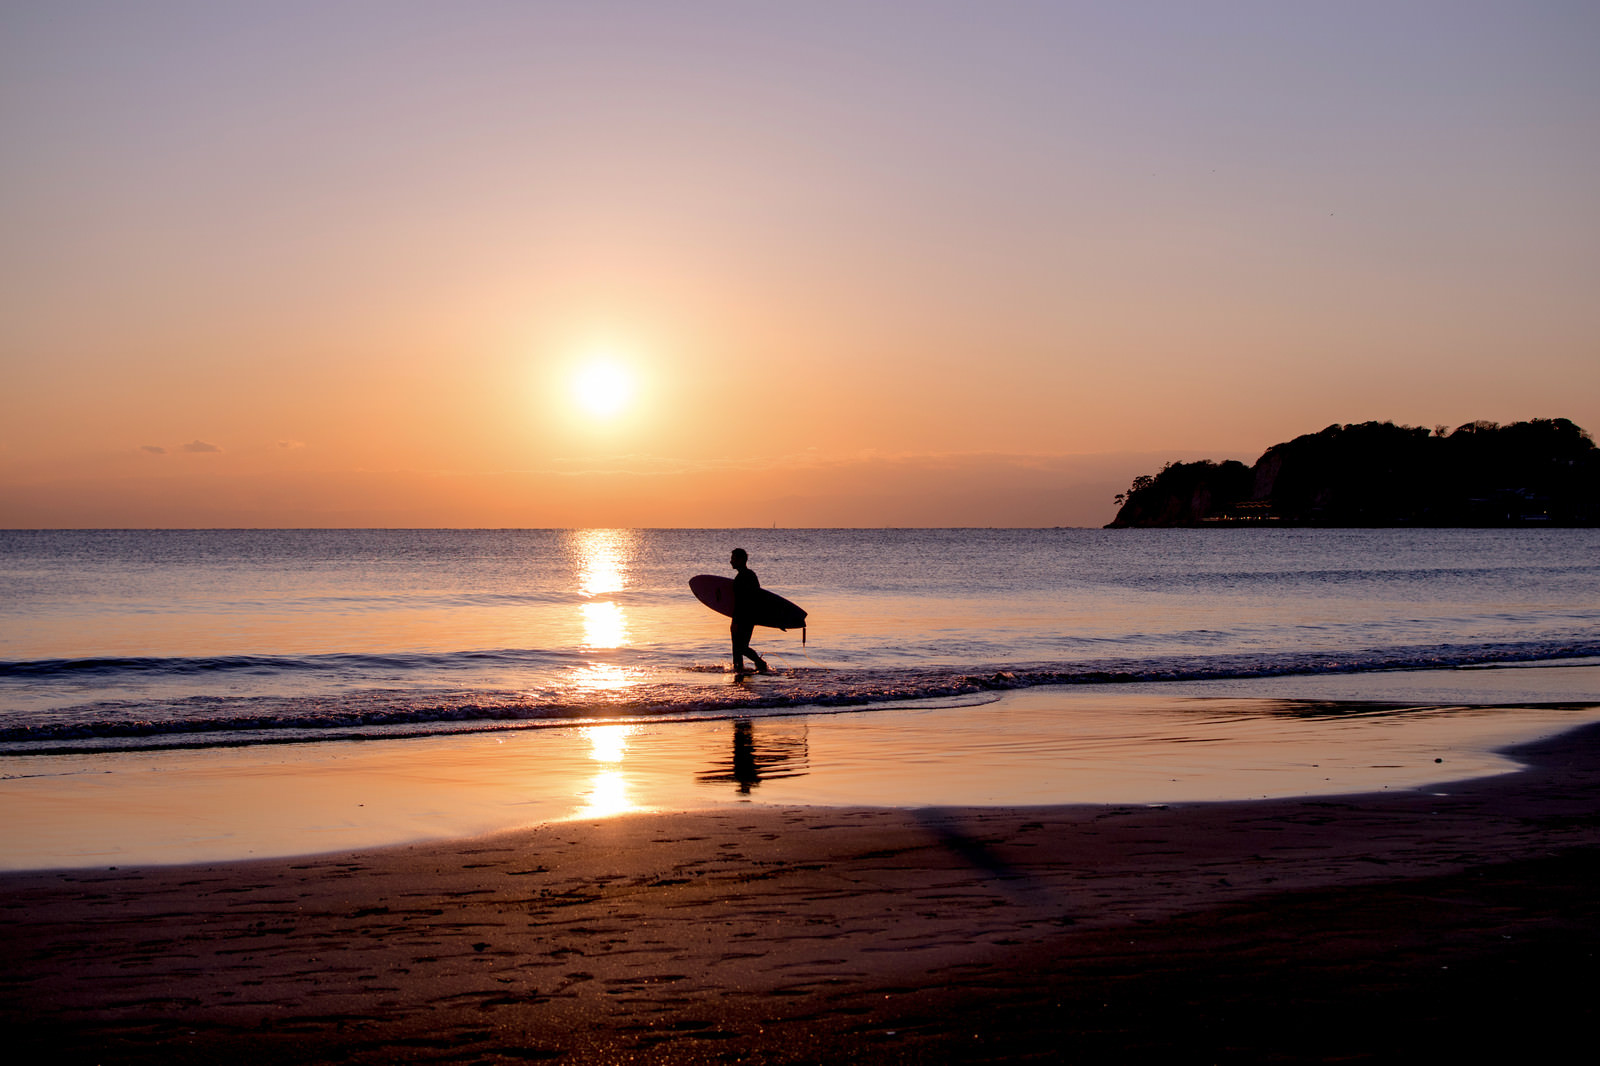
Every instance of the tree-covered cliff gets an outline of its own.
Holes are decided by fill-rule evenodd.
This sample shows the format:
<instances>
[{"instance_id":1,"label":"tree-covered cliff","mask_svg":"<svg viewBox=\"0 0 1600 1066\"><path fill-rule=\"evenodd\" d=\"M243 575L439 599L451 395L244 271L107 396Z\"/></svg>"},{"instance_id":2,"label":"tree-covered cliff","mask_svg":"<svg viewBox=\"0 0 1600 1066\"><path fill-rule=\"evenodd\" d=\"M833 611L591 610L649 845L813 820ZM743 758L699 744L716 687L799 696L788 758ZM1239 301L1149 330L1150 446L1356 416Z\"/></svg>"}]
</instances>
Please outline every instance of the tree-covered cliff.
<instances>
[{"instance_id":1,"label":"tree-covered cliff","mask_svg":"<svg viewBox=\"0 0 1600 1066\"><path fill-rule=\"evenodd\" d=\"M1537 419L1502 426L1489 422L1471 422L1452 431L1403 426L1387 422L1337 425L1270 447L1250 468L1237 461L1172 463L1157 474L1139 476L1116 500L1122 507L1108 528L1260 523L1332 526L1492 526L1525 524L1600 525L1600 452L1588 433L1567 419Z\"/></svg>"}]
</instances>

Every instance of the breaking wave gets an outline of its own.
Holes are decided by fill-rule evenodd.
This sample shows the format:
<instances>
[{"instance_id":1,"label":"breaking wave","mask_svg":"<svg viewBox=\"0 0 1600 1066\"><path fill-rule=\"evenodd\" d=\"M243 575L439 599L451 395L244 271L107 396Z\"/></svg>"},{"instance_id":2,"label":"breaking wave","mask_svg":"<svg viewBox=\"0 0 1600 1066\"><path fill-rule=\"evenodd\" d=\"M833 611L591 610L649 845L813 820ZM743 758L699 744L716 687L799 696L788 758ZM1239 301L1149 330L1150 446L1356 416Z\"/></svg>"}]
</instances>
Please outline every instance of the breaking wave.
<instances>
[{"instance_id":1,"label":"breaking wave","mask_svg":"<svg viewBox=\"0 0 1600 1066\"><path fill-rule=\"evenodd\" d=\"M240 695L206 694L95 700L0 717L0 754L17 755L375 739L570 725L634 718L655 720L729 718L757 714L863 710L935 699L974 698L1018 688L1179 682L1451 668L1600 657L1600 640L1393 647L1358 651L1237 653L1216 655L861 669L801 665L735 684L722 664L602 665L604 677L589 676L595 664L571 653L495 651L413 655L231 656L200 658L114 657L0 662L0 677L50 683L91 674L98 681L170 679L223 674L357 678L394 673L396 685L352 684L339 690ZM470 674L487 664L500 667L535 666L541 687L450 685L451 674ZM563 674L549 669L559 659L571 667Z\"/></svg>"}]
</instances>

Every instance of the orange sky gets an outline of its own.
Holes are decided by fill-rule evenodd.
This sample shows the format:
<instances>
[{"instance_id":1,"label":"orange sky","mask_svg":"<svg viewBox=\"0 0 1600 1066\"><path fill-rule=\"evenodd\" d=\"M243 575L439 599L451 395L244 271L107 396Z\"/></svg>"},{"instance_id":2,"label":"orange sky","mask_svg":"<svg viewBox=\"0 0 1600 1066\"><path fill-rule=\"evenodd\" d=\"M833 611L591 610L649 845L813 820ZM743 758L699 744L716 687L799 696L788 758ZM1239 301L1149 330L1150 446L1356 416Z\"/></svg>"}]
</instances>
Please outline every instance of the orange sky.
<instances>
[{"instance_id":1,"label":"orange sky","mask_svg":"<svg viewBox=\"0 0 1600 1066\"><path fill-rule=\"evenodd\" d=\"M0 526L1100 525L1130 478L1172 459L1241 457L1334 422L1388 419L1421 425L1561 416L1600 431L1600 64L1600 8L1562 3L1094 4L378 3L156 3L7 4L0 25ZM597 356L623 369L632 395L615 415L588 413L570 380Z\"/></svg>"}]
</instances>

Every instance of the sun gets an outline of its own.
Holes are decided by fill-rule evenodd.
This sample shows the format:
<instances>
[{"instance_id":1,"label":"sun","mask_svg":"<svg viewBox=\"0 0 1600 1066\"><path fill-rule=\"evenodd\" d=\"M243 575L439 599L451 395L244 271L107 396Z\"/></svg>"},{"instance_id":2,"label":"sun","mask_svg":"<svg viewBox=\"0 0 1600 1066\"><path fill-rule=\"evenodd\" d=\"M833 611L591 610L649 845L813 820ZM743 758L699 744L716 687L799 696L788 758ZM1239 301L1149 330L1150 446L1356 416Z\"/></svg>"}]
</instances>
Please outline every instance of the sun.
<instances>
[{"instance_id":1,"label":"sun","mask_svg":"<svg viewBox=\"0 0 1600 1066\"><path fill-rule=\"evenodd\" d=\"M629 372L619 364L609 359L598 359L587 363L578 369L572 380L572 397L580 409L597 418L608 418L616 415L628 405L633 393L633 379Z\"/></svg>"}]
</instances>

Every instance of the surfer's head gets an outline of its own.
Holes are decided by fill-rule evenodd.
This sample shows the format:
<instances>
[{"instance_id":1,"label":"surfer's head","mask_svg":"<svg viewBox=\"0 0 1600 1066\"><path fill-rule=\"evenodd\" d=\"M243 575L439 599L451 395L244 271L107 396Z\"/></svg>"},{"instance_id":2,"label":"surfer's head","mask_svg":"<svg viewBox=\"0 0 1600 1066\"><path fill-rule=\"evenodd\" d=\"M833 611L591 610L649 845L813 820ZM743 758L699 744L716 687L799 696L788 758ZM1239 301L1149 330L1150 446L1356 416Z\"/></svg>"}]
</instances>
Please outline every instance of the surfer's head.
<instances>
[{"instance_id":1,"label":"surfer's head","mask_svg":"<svg viewBox=\"0 0 1600 1066\"><path fill-rule=\"evenodd\" d=\"M742 569L746 566L748 557L746 551L741 548L736 548L731 551L730 564L736 569Z\"/></svg>"}]
</instances>

